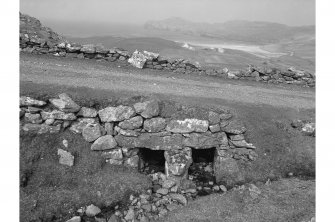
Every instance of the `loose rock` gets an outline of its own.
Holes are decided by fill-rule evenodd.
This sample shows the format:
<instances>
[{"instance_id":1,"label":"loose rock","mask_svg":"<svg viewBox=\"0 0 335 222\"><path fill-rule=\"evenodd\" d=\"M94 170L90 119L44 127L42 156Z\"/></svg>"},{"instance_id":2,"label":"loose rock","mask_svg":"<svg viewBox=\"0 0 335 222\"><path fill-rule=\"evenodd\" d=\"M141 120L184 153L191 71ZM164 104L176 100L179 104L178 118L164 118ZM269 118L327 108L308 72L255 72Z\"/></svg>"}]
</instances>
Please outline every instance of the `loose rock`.
<instances>
[{"instance_id":1,"label":"loose rock","mask_svg":"<svg viewBox=\"0 0 335 222\"><path fill-rule=\"evenodd\" d=\"M101 212L100 208L92 204L88 206L87 205L85 212L88 217L93 217L100 213Z\"/></svg>"},{"instance_id":2,"label":"loose rock","mask_svg":"<svg viewBox=\"0 0 335 222\"><path fill-rule=\"evenodd\" d=\"M72 166L74 165L74 157L71 153L66 151L62 149L58 149L57 155L58 154L60 156L59 163L63 165Z\"/></svg>"},{"instance_id":3,"label":"loose rock","mask_svg":"<svg viewBox=\"0 0 335 222\"><path fill-rule=\"evenodd\" d=\"M185 207L187 204L187 200L182 194L172 193L168 195L170 196L170 198L177 201L178 202L184 205Z\"/></svg>"}]
</instances>

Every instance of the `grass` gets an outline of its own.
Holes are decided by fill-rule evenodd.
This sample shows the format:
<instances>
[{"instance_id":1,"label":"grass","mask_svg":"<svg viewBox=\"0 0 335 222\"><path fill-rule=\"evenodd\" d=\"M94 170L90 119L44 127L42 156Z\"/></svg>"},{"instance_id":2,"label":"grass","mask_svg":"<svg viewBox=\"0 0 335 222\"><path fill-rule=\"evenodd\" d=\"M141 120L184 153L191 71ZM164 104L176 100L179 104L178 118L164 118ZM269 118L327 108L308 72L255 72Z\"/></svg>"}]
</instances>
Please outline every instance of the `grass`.
<instances>
[{"instance_id":1,"label":"grass","mask_svg":"<svg viewBox=\"0 0 335 222\"><path fill-rule=\"evenodd\" d=\"M283 179L283 180L273 182L270 186L262 185L258 185L261 191L260 195L254 199L248 190L234 191L230 191L225 194L218 194L202 197L192 202L184 208L173 211L165 218L160 221L171 222L207 222L211 221L216 222L220 221L231 222L282 222L309 221L315 214L315 181L304 181L296 179Z\"/></svg>"},{"instance_id":2,"label":"grass","mask_svg":"<svg viewBox=\"0 0 335 222\"><path fill-rule=\"evenodd\" d=\"M99 153L90 150L90 144L83 140L82 135L76 135L69 131L65 131L58 134L48 135L48 134L36 136L26 133L21 133L20 138L20 221L63 221L81 207L91 204L94 204L102 208L107 207L118 202L126 200L130 193L136 193L149 188L151 184L150 180L145 176L132 169L121 166L112 166L105 163ZM58 164L57 148L64 149L72 153L75 157L75 165L71 167ZM67 139L69 143L69 148L64 148L62 144L62 139Z\"/></svg>"}]
</instances>

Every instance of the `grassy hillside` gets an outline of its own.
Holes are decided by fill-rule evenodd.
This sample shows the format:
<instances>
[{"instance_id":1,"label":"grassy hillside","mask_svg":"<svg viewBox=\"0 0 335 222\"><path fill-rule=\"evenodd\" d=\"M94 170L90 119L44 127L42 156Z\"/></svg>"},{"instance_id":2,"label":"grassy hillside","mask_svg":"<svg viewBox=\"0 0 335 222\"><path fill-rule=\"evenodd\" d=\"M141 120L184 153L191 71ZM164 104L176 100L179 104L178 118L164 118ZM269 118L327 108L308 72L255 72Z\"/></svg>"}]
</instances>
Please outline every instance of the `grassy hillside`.
<instances>
[{"instance_id":1,"label":"grassy hillside","mask_svg":"<svg viewBox=\"0 0 335 222\"><path fill-rule=\"evenodd\" d=\"M20 13L20 34L27 34L31 37L32 36L47 40L48 41L57 42L61 41L65 38L64 37L55 32L51 29L47 27L44 27L39 20L31 16Z\"/></svg>"},{"instance_id":2,"label":"grassy hillside","mask_svg":"<svg viewBox=\"0 0 335 222\"><path fill-rule=\"evenodd\" d=\"M241 41L251 43L263 44L276 43L286 39L291 39L303 35L308 35L315 36L315 26L309 26L293 27L277 23L257 21L252 21L236 20L223 23L198 23L185 20L181 18L170 18L165 20L155 21L148 21L144 26L149 30L161 30L173 32L178 32L186 34L192 34L198 36L203 36L213 38L213 37L227 41Z\"/></svg>"}]
</instances>

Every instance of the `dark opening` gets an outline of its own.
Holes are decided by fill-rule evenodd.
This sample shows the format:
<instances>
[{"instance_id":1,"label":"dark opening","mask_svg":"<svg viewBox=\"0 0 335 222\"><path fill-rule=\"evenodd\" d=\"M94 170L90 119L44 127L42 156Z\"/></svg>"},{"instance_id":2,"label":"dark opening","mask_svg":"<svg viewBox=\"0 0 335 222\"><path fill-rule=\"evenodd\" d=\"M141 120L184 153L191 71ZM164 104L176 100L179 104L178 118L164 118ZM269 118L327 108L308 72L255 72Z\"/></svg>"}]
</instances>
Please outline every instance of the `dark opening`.
<instances>
[{"instance_id":1,"label":"dark opening","mask_svg":"<svg viewBox=\"0 0 335 222\"><path fill-rule=\"evenodd\" d=\"M144 148L140 148L142 149L139 149L139 154L141 161L141 171L145 173L149 173L162 172L164 173L165 169L165 163L164 150L153 150Z\"/></svg>"},{"instance_id":2,"label":"dark opening","mask_svg":"<svg viewBox=\"0 0 335 222\"><path fill-rule=\"evenodd\" d=\"M203 162L212 163L214 159L215 148L212 148L208 149L192 149L192 155L193 161L194 163L198 163Z\"/></svg>"},{"instance_id":3,"label":"dark opening","mask_svg":"<svg viewBox=\"0 0 335 222\"><path fill-rule=\"evenodd\" d=\"M209 149L192 149L192 154L193 162L189 169L189 176L196 185L197 187L201 187L201 190L198 190L198 195L203 196L203 195L207 195L214 192L215 180L213 168L213 164L215 151L216 148L211 148Z\"/></svg>"}]
</instances>

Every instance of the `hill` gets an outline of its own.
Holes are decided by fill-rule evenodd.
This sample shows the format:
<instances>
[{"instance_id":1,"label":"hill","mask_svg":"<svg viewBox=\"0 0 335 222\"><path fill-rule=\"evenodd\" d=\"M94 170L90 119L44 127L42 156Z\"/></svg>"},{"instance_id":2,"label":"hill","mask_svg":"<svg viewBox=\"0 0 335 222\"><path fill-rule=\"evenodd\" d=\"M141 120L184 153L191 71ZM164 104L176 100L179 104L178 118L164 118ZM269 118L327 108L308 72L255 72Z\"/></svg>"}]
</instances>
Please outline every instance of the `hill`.
<instances>
[{"instance_id":1,"label":"hill","mask_svg":"<svg viewBox=\"0 0 335 222\"><path fill-rule=\"evenodd\" d=\"M257 21L251 21L237 20L220 23L198 23L185 20L181 18L175 17L158 21L149 21L143 26L149 30L161 30L173 32L179 32L185 34L189 34L206 37L219 39L229 41L238 41L261 44L276 43L283 40L294 39L303 36L315 36L315 26L307 26L293 27L282 24L276 23Z\"/></svg>"},{"instance_id":2,"label":"hill","mask_svg":"<svg viewBox=\"0 0 335 222\"><path fill-rule=\"evenodd\" d=\"M47 27L44 27L39 20L31 16L20 13L20 34L24 35L26 34L30 37L32 37L42 39L46 41L56 42L63 41L64 37L58 34L51 29Z\"/></svg>"},{"instance_id":3,"label":"hill","mask_svg":"<svg viewBox=\"0 0 335 222\"><path fill-rule=\"evenodd\" d=\"M116 47L125 49L131 52L138 50L146 50L155 52L159 52L163 51L167 49L177 50L182 48L176 42L160 38L152 37L145 37L127 38L111 36L96 36L92 37L82 38L69 37L68 40L76 42L82 44L87 44L91 43L96 44L101 44L108 48Z\"/></svg>"}]
</instances>

